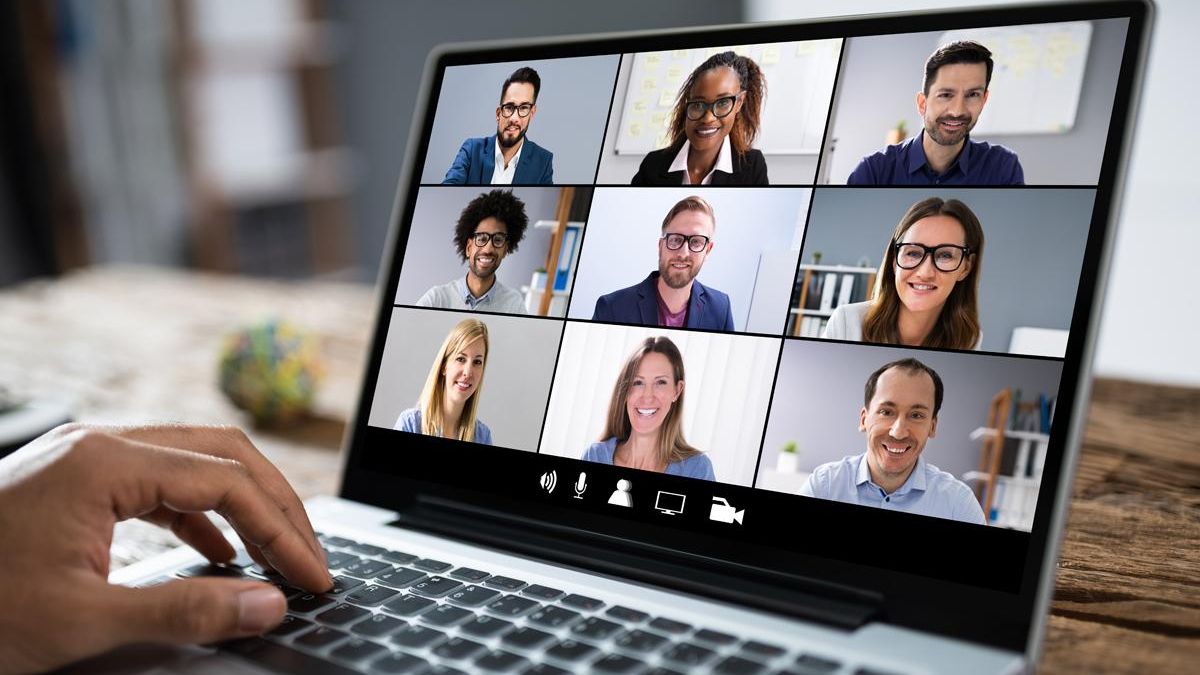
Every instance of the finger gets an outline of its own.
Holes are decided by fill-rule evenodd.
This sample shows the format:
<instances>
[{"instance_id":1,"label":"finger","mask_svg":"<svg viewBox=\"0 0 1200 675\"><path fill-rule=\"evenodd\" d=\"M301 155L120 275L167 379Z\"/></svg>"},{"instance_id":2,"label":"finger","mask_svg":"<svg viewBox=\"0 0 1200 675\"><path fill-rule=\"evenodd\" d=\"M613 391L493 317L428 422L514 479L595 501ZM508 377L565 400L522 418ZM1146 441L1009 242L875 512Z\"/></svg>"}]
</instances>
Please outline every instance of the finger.
<instances>
[{"instance_id":1,"label":"finger","mask_svg":"<svg viewBox=\"0 0 1200 675\"><path fill-rule=\"evenodd\" d=\"M281 472L260 452L240 429L234 427L167 425L136 427L113 427L105 430L121 437L156 445L194 451L241 462L247 466L253 476L276 502L298 530L308 538L310 547L324 561L325 554L315 535L310 521L300 499Z\"/></svg>"},{"instance_id":2,"label":"finger","mask_svg":"<svg viewBox=\"0 0 1200 675\"><path fill-rule=\"evenodd\" d=\"M131 643L203 644L260 634L279 624L286 612L286 600L279 590L265 583L247 580L215 578L196 578L174 581L146 588L130 588L106 585L98 594L93 611L104 620L95 621L95 626L108 649Z\"/></svg>"},{"instance_id":3,"label":"finger","mask_svg":"<svg viewBox=\"0 0 1200 675\"><path fill-rule=\"evenodd\" d=\"M222 533L203 513L181 512L163 506L143 515L141 519L168 529L181 539L212 562L228 562L234 558L236 552Z\"/></svg>"},{"instance_id":4,"label":"finger","mask_svg":"<svg viewBox=\"0 0 1200 675\"><path fill-rule=\"evenodd\" d=\"M261 568L263 572L270 573L275 571L260 550L239 533L238 536L247 552L257 565Z\"/></svg>"},{"instance_id":5,"label":"finger","mask_svg":"<svg viewBox=\"0 0 1200 675\"><path fill-rule=\"evenodd\" d=\"M201 512L213 510L223 516L251 544L259 548L270 565L294 583L316 593L332 587L332 580L322 560L309 547L306 539L240 463L193 452L160 447L95 432L76 443L77 456L91 471L91 478L102 481L99 487L112 501L111 506L120 519L136 517L163 506L179 511Z\"/></svg>"}]
</instances>

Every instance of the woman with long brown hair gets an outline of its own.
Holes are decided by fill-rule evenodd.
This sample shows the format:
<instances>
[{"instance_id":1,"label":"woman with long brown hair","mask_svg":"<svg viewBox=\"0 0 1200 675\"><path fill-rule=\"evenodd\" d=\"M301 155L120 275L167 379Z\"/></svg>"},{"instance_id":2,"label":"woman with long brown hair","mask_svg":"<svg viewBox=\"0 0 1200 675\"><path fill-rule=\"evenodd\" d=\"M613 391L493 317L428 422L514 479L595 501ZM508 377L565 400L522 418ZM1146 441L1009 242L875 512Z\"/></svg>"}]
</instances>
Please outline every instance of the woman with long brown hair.
<instances>
[{"instance_id":1,"label":"woman with long brown hair","mask_svg":"<svg viewBox=\"0 0 1200 675\"><path fill-rule=\"evenodd\" d=\"M590 445L582 456L582 460L715 481L711 460L700 451L686 442L682 429L683 400L685 386L683 358L676 345L667 337L647 337L627 359L614 386L604 429L599 442Z\"/></svg>"},{"instance_id":2,"label":"woman with long brown hair","mask_svg":"<svg viewBox=\"0 0 1200 675\"><path fill-rule=\"evenodd\" d=\"M761 112L766 93L766 81L761 69L751 58L728 51L713 55L694 70L679 90L670 122L670 143L668 147L647 153L631 182L635 185L768 185L766 162L761 152L751 148L761 126Z\"/></svg>"},{"instance_id":3,"label":"woman with long brown hair","mask_svg":"<svg viewBox=\"0 0 1200 675\"><path fill-rule=\"evenodd\" d=\"M481 390L489 347L487 325L476 319L467 319L458 323L445 338L434 360L426 380L417 406L401 412L394 428L403 431L492 445L491 431L477 416Z\"/></svg>"},{"instance_id":4,"label":"woman with long brown hair","mask_svg":"<svg viewBox=\"0 0 1200 675\"><path fill-rule=\"evenodd\" d=\"M897 225L885 251L869 302L855 303L836 308L822 334L824 338L964 350L980 349L982 334L978 314L978 287L985 235L977 216L960 200L930 197L912 205Z\"/></svg>"}]
</instances>

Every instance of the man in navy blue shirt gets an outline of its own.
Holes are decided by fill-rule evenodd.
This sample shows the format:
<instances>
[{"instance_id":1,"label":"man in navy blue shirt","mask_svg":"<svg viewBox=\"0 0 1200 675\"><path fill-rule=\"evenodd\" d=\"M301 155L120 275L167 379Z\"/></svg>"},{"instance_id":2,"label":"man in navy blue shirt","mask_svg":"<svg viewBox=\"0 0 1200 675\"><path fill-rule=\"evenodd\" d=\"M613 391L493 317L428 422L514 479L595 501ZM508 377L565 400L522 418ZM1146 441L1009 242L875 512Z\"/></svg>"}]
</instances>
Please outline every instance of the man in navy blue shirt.
<instances>
[{"instance_id":1,"label":"man in navy blue shirt","mask_svg":"<svg viewBox=\"0 0 1200 675\"><path fill-rule=\"evenodd\" d=\"M1017 155L1008 148L970 139L969 133L977 122L988 97L988 88L993 69L992 53L985 47L973 41L958 41L937 49L926 61L923 90L916 95L917 108L922 117L924 128L918 135L864 158L850 175L847 182L851 185L1024 185L1024 176Z\"/></svg>"},{"instance_id":2,"label":"man in navy blue shirt","mask_svg":"<svg viewBox=\"0 0 1200 675\"><path fill-rule=\"evenodd\" d=\"M526 137L528 129L537 113L536 103L541 84L540 75L531 67L520 67L502 83L501 100L495 111L497 127L496 134L480 138L469 138L464 141L443 180L443 184L492 185L535 184L553 184L553 154Z\"/></svg>"}]
</instances>

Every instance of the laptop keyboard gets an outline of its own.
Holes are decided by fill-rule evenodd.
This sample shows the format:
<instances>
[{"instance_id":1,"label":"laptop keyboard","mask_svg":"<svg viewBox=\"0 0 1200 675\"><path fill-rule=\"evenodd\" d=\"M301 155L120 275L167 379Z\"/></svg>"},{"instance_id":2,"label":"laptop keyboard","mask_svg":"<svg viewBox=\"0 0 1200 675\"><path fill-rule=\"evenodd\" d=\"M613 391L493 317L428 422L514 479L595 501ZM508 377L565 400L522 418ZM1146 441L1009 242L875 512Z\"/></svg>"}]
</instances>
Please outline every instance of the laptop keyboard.
<instances>
[{"instance_id":1,"label":"laptop keyboard","mask_svg":"<svg viewBox=\"0 0 1200 675\"><path fill-rule=\"evenodd\" d=\"M685 622L587 595L524 581L449 561L426 558L340 537L319 534L336 584L328 594L311 594L290 585L280 576L255 566L198 564L178 572L178 576L247 576L268 581L281 589L288 601L288 614L279 626L262 636L223 644L222 648L272 669L304 675L320 673L516 673L532 675L574 672L657 674L708 672L733 675L760 673L898 675L867 668L850 669L844 661L826 654L802 652Z\"/></svg>"}]
</instances>

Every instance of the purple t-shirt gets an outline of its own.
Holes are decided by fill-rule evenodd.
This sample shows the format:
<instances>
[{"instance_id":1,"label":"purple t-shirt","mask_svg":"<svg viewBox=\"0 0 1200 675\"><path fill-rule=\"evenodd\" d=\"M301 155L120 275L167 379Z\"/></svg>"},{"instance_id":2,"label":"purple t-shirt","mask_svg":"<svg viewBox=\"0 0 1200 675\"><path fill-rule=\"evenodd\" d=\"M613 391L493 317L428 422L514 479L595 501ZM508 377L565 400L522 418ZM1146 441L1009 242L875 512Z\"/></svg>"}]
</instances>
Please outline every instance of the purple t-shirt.
<instances>
[{"instance_id":1,"label":"purple t-shirt","mask_svg":"<svg viewBox=\"0 0 1200 675\"><path fill-rule=\"evenodd\" d=\"M665 303L658 289L656 284L655 289L658 311L658 325L664 327L680 328L686 326L688 309L690 302L685 304L683 308L678 312L672 313Z\"/></svg>"}]
</instances>

